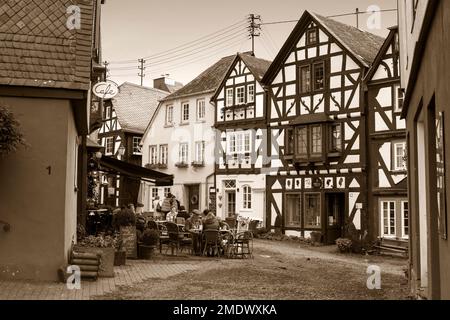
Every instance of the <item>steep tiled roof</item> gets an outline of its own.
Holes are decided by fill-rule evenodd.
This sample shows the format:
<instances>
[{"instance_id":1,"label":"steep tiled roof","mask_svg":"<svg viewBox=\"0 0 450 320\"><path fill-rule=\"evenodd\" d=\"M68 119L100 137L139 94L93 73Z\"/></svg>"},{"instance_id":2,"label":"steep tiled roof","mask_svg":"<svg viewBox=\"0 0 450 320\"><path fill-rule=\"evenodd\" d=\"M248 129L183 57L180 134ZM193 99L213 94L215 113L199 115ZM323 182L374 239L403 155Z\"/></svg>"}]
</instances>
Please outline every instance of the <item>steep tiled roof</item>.
<instances>
[{"instance_id":1,"label":"steep tiled roof","mask_svg":"<svg viewBox=\"0 0 450 320\"><path fill-rule=\"evenodd\" d=\"M384 38L378 36L368 32L365 32L355 27L322 16L314 13L310 14L319 22L326 27L329 32L344 45L347 46L348 50L355 54L357 58L362 60L367 66L371 65L378 53L385 40Z\"/></svg>"},{"instance_id":2,"label":"steep tiled roof","mask_svg":"<svg viewBox=\"0 0 450 320\"><path fill-rule=\"evenodd\" d=\"M202 73L196 78L190 82L182 88L174 93L168 96L163 100L170 100L201 93L214 92L221 82L223 78L229 67L233 61L236 55L232 55L223 58Z\"/></svg>"},{"instance_id":3,"label":"steep tiled roof","mask_svg":"<svg viewBox=\"0 0 450 320\"><path fill-rule=\"evenodd\" d=\"M9 0L0 2L0 84L39 87L47 87L88 90L90 82L93 35L94 7L96 0ZM73 13L66 13L71 5L76 5L80 8L81 20L81 29L68 30L67 22Z\"/></svg>"},{"instance_id":4,"label":"steep tiled roof","mask_svg":"<svg viewBox=\"0 0 450 320\"><path fill-rule=\"evenodd\" d=\"M159 101L168 95L168 93L154 88L144 87L126 82L119 87L120 91L118 95L112 100L113 107L117 114L118 120L123 130L136 133L144 133L145 130L153 115L157 108Z\"/></svg>"},{"instance_id":5,"label":"steep tiled roof","mask_svg":"<svg viewBox=\"0 0 450 320\"><path fill-rule=\"evenodd\" d=\"M257 58L251 55L245 54L240 53L239 55L249 69L259 82L261 80L266 72L270 66L272 62L267 60Z\"/></svg>"}]
</instances>

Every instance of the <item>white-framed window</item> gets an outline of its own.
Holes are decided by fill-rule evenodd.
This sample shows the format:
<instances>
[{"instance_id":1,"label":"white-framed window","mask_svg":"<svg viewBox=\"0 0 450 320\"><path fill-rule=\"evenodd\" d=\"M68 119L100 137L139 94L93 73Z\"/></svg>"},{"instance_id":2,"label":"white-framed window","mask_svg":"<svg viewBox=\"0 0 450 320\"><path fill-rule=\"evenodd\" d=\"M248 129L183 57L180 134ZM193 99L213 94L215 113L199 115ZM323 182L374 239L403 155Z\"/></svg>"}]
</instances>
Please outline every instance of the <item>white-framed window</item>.
<instances>
[{"instance_id":1,"label":"white-framed window","mask_svg":"<svg viewBox=\"0 0 450 320\"><path fill-rule=\"evenodd\" d=\"M206 113L205 106L205 99L199 99L201 100L197 100L197 120L204 120L205 118L205 111Z\"/></svg>"},{"instance_id":2,"label":"white-framed window","mask_svg":"<svg viewBox=\"0 0 450 320\"><path fill-rule=\"evenodd\" d=\"M245 153L250 153L251 151L252 146L251 139L251 132L244 132L240 131L242 132L232 132L228 133L228 149L229 153L236 153L240 154Z\"/></svg>"},{"instance_id":3,"label":"white-framed window","mask_svg":"<svg viewBox=\"0 0 450 320\"><path fill-rule=\"evenodd\" d=\"M255 101L255 88L254 84L249 84L247 88L247 103L251 103Z\"/></svg>"},{"instance_id":4,"label":"white-framed window","mask_svg":"<svg viewBox=\"0 0 450 320\"><path fill-rule=\"evenodd\" d=\"M396 235L396 202L394 201L381 201L381 220L382 232L382 236L389 237L395 237Z\"/></svg>"},{"instance_id":5,"label":"white-framed window","mask_svg":"<svg viewBox=\"0 0 450 320\"><path fill-rule=\"evenodd\" d=\"M233 88L229 88L227 89L226 90L226 106L233 106L234 104L234 95Z\"/></svg>"},{"instance_id":6,"label":"white-framed window","mask_svg":"<svg viewBox=\"0 0 450 320\"><path fill-rule=\"evenodd\" d=\"M182 104L182 122L184 122L184 123L189 121L189 103L187 102L183 103Z\"/></svg>"},{"instance_id":7,"label":"white-framed window","mask_svg":"<svg viewBox=\"0 0 450 320\"><path fill-rule=\"evenodd\" d=\"M142 154L142 150L140 145L141 141L141 137L133 137L133 154L136 155L140 155Z\"/></svg>"},{"instance_id":8,"label":"white-framed window","mask_svg":"<svg viewBox=\"0 0 450 320\"><path fill-rule=\"evenodd\" d=\"M169 187L165 187L164 190L164 197L167 198L169 194L170 192L171 194L171 188Z\"/></svg>"},{"instance_id":9,"label":"white-framed window","mask_svg":"<svg viewBox=\"0 0 450 320\"><path fill-rule=\"evenodd\" d=\"M243 188L243 209L251 209L252 207L252 190L250 186L248 185L244 185Z\"/></svg>"},{"instance_id":10,"label":"white-framed window","mask_svg":"<svg viewBox=\"0 0 450 320\"><path fill-rule=\"evenodd\" d=\"M111 156L109 155L113 155L114 151L114 138L112 137L106 137L105 140L105 154Z\"/></svg>"},{"instance_id":11,"label":"white-framed window","mask_svg":"<svg viewBox=\"0 0 450 320\"><path fill-rule=\"evenodd\" d=\"M166 107L166 125L173 125L173 105L169 105L167 106Z\"/></svg>"},{"instance_id":12,"label":"white-framed window","mask_svg":"<svg viewBox=\"0 0 450 320\"><path fill-rule=\"evenodd\" d=\"M181 143L179 146L179 162L182 163L187 164L188 162L188 152L189 146L188 148L188 143Z\"/></svg>"},{"instance_id":13,"label":"white-framed window","mask_svg":"<svg viewBox=\"0 0 450 320\"><path fill-rule=\"evenodd\" d=\"M155 206L154 200L159 196L159 189L156 187L152 187L151 190L151 207L152 211L156 209Z\"/></svg>"},{"instance_id":14,"label":"white-framed window","mask_svg":"<svg viewBox=\"0 0 450 320\"><path fill-rule=\"evenodd\" d=\"M169 164L168 163L168 145L160 145L160 164L165 165Z\"/></svg>"},{"instance_id":15,"label":"white-framed window","mask_svg":"<svg viewBox=\"0 0 450 320\"><path fill-rule=\"evenodd\" d=\"M157 146L155 145L151 145L153 146L149 146L149 163L152 165L156 165L158 163Z\"/></svg>"},{"instance_id":16,"label":"white-framed window","mask_svg":"<svg viewBox=\"0 0 450 320\"><path fill-rule=\"evenodd\" d=\"M205 142L203 141L199 141L195 143L195 161L199 163L203 163L205 159Z\"/></svg>"},{"instance_id":17,"label":"white-framed window","mask_svg":"<svg viewBox=\"0 0 450 320\"><path fill-rule=\"evenodd\" d=\"M240 105L245 104L245 87L243 86L236 88L236 105Z\"/></svg>"},{"instance_id":18,"label":"white-framed window","mask_svg":"<svg viewBox=\"0 0 450 320\"><path fill-rule=\"evenodd\" d=\"M393 161L393 170L396 171L402 171L406 169L405 164L405 157L404 159L406 147L406 142L398 142L393 144L393 154L394 152Z\"/></svg>"},{"instance_id":19,"label":"white-framed window","mask_svg":"<svg viewBox=\"0 0 450 320\"><path fill-rule=\"evenodd\" d=\"M409 238L409 205L408 201L402 201L401 204L401 224L402 234L402 238L407 239Z\"/></svg>"},{"instance_id":20,"label":"white-framed window","mask_svg":"<svg viewBox=\"0 0 450 320\"><path fill-rule=\"evenodd\" d=\"M111 118L112 114L111 110L111 106L107 106L105 109L105 118L106 120Z\"/></svg>"},{"instance_id":21,"label":"white-framed window","mask_svg":"<svg viewBox=\"0 0 450 320\"><path fill-rule=\"evenodd\" d=\"M244 135L244 153L250 153L251 151L251 132L245 132Z\"/></svg>"},{"instance_id":22,"label":"white-framed window","mask_svg":"<svg viewBox=\"0 0 450 320\"><path fill-rule=\"evenodd\" d=\"M394 104L394 112L397 113L401 112L403 107L404 94L402 89L399 85L395 85L397 86L394 86L394 95L395 99Z\"/></svg>"}]
</instances>

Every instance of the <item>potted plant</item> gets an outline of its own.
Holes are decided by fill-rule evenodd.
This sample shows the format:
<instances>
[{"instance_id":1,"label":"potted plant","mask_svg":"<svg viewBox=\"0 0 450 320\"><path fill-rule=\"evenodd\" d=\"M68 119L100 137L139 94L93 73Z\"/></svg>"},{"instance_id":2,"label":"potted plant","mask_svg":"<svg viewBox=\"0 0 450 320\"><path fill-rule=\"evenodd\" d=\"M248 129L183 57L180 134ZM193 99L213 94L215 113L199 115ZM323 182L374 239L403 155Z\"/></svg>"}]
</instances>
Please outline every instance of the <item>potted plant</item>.
<instances>
[{"instance_id":1,"label":"potted plant","mask_svg":"<svg viewBox=\"0 0 450 320\"><path fill-rule=\"evenodd\" d=\"M340 252L343 253L350 253L353 247L353 241L347 238L340 238L336 240L336 243Z\"/></svg>"},{"instance_id":2,"label":"potted plant","mask_svg":"<svg viewBox=\"0 0 450 320\"><path fill-rule=\"evenodd\" d=\"M142 237L142 244L140 244L139 248L140 258L145 259L151 259L152 256L157 244L159 239L159 232L153 229L146 229L143 234Z\"/></svg>"}]
</instances>

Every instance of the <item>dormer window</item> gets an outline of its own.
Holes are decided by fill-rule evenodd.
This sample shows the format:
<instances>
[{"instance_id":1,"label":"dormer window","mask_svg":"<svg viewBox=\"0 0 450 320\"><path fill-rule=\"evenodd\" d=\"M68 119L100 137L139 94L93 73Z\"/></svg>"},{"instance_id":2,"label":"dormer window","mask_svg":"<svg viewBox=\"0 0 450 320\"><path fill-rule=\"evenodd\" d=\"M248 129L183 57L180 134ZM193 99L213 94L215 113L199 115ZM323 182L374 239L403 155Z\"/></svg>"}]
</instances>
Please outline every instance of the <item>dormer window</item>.
<instances>
[{"instance_id":1,"label":"dormer window","mask_svg":"<svg viewBox=\"0 0 450 320\"><path fill-rule=\"evenodd\" d=\"M317 28L315 28L307 31L307 45L317 44L316 43L318 42L318 34L317 36L318 31Z\"/></svg>"}]
</instances>

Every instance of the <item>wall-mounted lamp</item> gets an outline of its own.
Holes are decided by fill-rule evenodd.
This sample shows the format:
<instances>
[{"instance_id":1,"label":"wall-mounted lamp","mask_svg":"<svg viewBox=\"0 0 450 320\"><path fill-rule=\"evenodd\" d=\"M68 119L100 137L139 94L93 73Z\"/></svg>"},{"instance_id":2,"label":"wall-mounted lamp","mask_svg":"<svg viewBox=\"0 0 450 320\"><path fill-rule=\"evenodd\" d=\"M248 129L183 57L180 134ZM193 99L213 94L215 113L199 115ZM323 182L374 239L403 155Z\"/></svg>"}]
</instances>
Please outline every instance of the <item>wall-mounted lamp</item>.
<instances>
[{"instance_id":1,"label":"wall-mounted lamp","mask_svg":"<svg viewBox=\"0 0 450 320\"><path fill-rule=\"evenodd\" d=\"M95 155L96 159L101 159L103 155L100 151L96 152Z\"/></svg>"}]
</instances>

